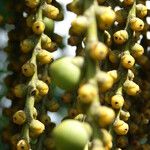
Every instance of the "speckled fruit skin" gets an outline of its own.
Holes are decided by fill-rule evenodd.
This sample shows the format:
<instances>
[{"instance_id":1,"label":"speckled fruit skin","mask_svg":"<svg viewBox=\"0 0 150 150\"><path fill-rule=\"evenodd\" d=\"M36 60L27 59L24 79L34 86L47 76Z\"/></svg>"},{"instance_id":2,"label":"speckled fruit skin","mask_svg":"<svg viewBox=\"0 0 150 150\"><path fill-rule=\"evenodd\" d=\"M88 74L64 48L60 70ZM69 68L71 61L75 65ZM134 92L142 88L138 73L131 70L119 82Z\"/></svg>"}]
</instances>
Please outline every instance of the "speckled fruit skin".
<instances>
[{"instance_id":1,"label":"speckled fruit skin","mask_svg":"<svg viewBox=\"0 0 150 150\"><path fill-rule=\"evenodd\" d=\"M64 121L56 127L54 129L52 133L52 134L54 138L57 150L84 150L85 147L89 139L89 137L88 133L84 127L83 123L80 122L75 120L69 119Z\"/></svg>"},{"instance_id":2,"label":"speckled fruit skin","mask_svg":"<svg viewBox=\"0 0 150 150\"><path fill-rule=\"evenodd\" d=\"M49 73L52 80L57 86L65 90L69 90L67 91L74 90L76 88L77 88L81 78L81 70L80 65L76 64L75 61L76 59L78 63L78 59L80 64L80 59L82 63L81 57L77 58L68 57L64 57L62 58L61 58L55 61L50 65L49 69Z\"/></svg>"}]
</instances>

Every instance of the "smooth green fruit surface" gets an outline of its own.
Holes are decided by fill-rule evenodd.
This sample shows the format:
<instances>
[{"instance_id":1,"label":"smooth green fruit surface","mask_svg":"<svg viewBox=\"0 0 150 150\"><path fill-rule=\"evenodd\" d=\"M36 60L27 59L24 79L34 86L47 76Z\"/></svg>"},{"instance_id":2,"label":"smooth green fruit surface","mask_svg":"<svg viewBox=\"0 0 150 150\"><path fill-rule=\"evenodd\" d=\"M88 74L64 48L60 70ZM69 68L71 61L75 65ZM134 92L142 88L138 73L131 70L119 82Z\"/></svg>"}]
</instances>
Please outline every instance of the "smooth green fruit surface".
<instances>
[{"instance_id":1,"label":"smooth green fruit surface","mask_svg":"<svg viewBox=\"0 0 150 150\"><path fill-rule=\"evenodd\" d=\"M53 82L59 87L65 90L69 90L69 91L74 89L77 88L78 85L80 81L81 77L81 71L80 67L73 62L74 59L71 57L64 57L62 58L61 58L55 61L51 64L49 68L49 72Z\"/></svg>"},{"instance_id":2,"label":"smooth green fruit surface","mask_svg":"<svg viewBox=\"0 0 150 150\"><path fill-rule=\"evenodd\" d=\"M54 21L53 20L46 17L45 18L44 16L43 21L45 25L45 30L47 34L50 34L54 32Z\"/></svg>"},{"instance_id":3,"label":"smooth green fruit surface","mask_svg":"<svg viewBox=\"0 0 150 150\"><path fill-rule=\"evenodd\" d=\"M56 127L54 129L52 133L52 134L54 138L57 150L84 150L85 147L89 139L89 135L87 131L84 127L84 123L82 123L78 121L71 119L69 119L64 121Z\"/></svg>"}]
</instances>

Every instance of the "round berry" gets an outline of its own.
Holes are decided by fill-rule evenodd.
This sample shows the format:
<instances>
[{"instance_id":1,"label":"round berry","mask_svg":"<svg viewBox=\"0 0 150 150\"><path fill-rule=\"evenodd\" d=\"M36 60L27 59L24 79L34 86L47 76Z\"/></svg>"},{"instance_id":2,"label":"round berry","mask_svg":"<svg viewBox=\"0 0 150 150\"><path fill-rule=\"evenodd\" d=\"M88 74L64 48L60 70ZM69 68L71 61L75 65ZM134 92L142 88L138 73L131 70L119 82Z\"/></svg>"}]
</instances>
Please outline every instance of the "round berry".
<instances>
[{"instance_id":1,"label":"round berry","mask_svg":"<svg viewBox=\"0 0 150 150\"><path fill-rule=\"evenodd\" d=\"M16 112L13 116L13 121L15 124L22 125L26 120L26 115L24 111L22 110L20 110Z\"/></svg>"},{"instance_id":2,"label":"round berry","mask_svg":"<svg viewBox=\"0 0 150 150\"><path fill-rule=\"evenodd\" d=\"M32 29L35 34L39 34L38 35L43 33L45 29L45 25L42 21L38 20L37 21L33 23L32 28Z\"/></svg>"},{"instance_id":3,"label":"round berry","mask_svg":"<svg viewBox=\"0 0 150 150\"><path fill-rule=\"evenodd\" d=\"M128 32L125 30L120 30L116 32L115 32L113 36L114 40L115 43L120 44L124 44L128 39Z\"/></svg>"},{"instance_id":4,"label":"round berry","mask_svg":"<svg viewBox=\"0 0 150 150\"><path fill-rule=\"evenodd\" d=\"M124 99L122 95L117 95L119 94L112 96L111 100L111 104L114 109L118 109L122 108L122 107L124 103Z\"/></svg>"},{"instance_id":5,"label":"round berry","mask_svg":"<svg viewBox=\"0 0 150 150\"><path fill-rule=\"evenodd\" d=\"M105 127L109 125L113 122L115 117L115 113L113 109L110 108L105 106L101 106L100 108L99 106L98 113L98 122L101 127Z\"/></svg>"},{"instance_id":6,"label":"round berry","mask_svg":"<svg viewBox=\"0 0 150 150\"><path fill-rule=\"evenodd\" d=\"M124 54L121 58L121 63L124 68L129 69L133 67L135 62L134 56L133 58L130 54Z\"/></svg>"},{"instance_id":7,"label":"round berry","mask_svg":"<svg viewBox=\"0 0 150 150\"><path fill-rule=\"evenodd\" d=\"M52 53L49 52L43 49L41 50L39 50L37 56L37 60L42 64L48 64L53 61L53 57Z\"/></svg>"},{"instance_id":8,"label":"round berry","mask_svg":"<svg viewBox=\"0 0 150 150\"><path fill-rule=\"evenodd\" d=\"M97 91L96 87L93 86L93 85L86 83L88 84L85 84L80 87L79 86L78 95L79 101L83 103L89 103L93 102L95 98L97 95Z\"/></svg>"},{"instance_id":9,"label":"round berry","mask_svg":"<svg viewBox=\"0 0 150 150\"><path fill-rule=\"evenodd\" d=\"M27 142L27 140L26 142L23 138L22 140L18 141L17 146L16 145L17 150L29 150L30 148L29 149L29 144Z\"/></svg>"},{"instance_id":10,"label":"round berry","mask_svg":"<svg viewBox=\"0 0 150 150\"><path fill-rule=\"evenodd\" d=\"M100 61L105 59L108 53L108 48L104 43L100 42L99 42L95 44L94 43L91 49L90 50L90 56L95 60Z\"/></svg>"},{"instance_id":11,"label":"round berry","mask_svg":"<svg viewBox=\"0 0 150 150\"><path fill-rule=\"evenodd\" d=\"M24 74L27 78L28 77L34 76L33 75L35 71L35 65L32 63L28 62L24 64L21 69L22 69L23 76Z\"/></svg>"},{"instance_id":12,"label":"round berry","mask_svg":"<svg viewBox=\"0 0 150 150\"><path fill-rule=\"evenodd\" d=\"M135 43L131 48L131 54L136 58L142 56L144 52L144 50L143 46L137 43Z\"/></svg>"},{"instance_id":13,"label":"round berry","mask_svg":"<svg viewBox=\"0 0 150 150\"><path fill-rule=\"evenodd\" d=\"M114 125L113 123L114 131L115 131L117 135L126 135L128 133L129 127L127 123L122 120L119 120L115 121Z\"/></svg>"},{"instance_id":14,"label":"round berry","mask_svg":"<svg viewBox=\"0 0 150 150\"><path fill-rule=\"evenodd\" d=\"M130 19L130 26L133 31L142 31L144 28L144 24L143 20L139 19L141 18L134 17Z\"/></svg>"}]
</instances>

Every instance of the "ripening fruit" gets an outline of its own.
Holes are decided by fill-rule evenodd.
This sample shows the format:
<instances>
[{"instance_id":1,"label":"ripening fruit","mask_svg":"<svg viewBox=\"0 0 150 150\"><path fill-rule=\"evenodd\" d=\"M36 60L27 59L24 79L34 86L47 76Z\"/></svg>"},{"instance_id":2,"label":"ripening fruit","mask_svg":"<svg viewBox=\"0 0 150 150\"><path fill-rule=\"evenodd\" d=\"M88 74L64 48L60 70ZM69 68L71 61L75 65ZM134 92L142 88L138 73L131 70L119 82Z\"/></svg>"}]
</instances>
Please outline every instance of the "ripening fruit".
<instances>
[{"instance_id":1,"label":"ripening fruit","mask_svg":"<svg viewBox=\"0 0 150 150\"><path fill-rule=\"evenodd\" d=\"M105 59L108 53L108 48L105 44L101 42L96 42L98 43L93 44L92 48L90 50L90 56L95 60L100 61Z\"/></svg>"},{"instance_id":2,"label":"ripening fruit","mask_svg":"<svg viewBox=\"0 0 150 150\"><path fill-rule=\"evenodd\" d=\"M38 135L42 133L45 129L45 127L43 123L42 123L38 120L33 119L30 124L30 132L35 133L33 134Z\"/></svg>"},{"instance_id":3,"label":"ripening fruit","mask_svg":"<svg viewBox=\"0 0 150 150\"><path fill-rule=\"evenodd\" d=\"M26 23L28 27L32 27L32 26L35 21L35 16L33 15L29 15L26 19Z\"/></svg>"},{"instance_id":4,"label":"ripening fruit","mask_svg":"<svg viewBox=\"0 0 150 150\"><path fill-rule=\"evenodd\" d=\"M113 123L114 131L115 131L117 135L126 135L129 129L129 127L127 123L122 120L119 120L115 121L114 125Z\"/></svg>"},{"instance_id":5,"label":"ripening fruit","mask_svg":"<svg viewBox=\"0 0 150 150\"><path fill-rule=\"evenodd\" d=\"M147 14L148 11L146 6L142 4L137 4L136 7L136 13L137 17L142 18L144 18Z\"/></svg>"},{"instance_id":6,"label":"ripening fruit","mask_svg":"<svg viewBox=\"0 0 150 150\"><path fill-rule=\"evenodd\" d=\"M99 28L103 30L107 29L114 23L116 16L114 11L109 7L102 7L101 5L97 11L98 24Z\"/></svg>"},{"instance_id":7,"label":"ripening fruit","mask_svg":"<svg viewBox=\"0 0 150 150\"><path fill-rule=\"evenodd\" d=\"M123 83L124 89L128 95L134 96L138 94L140 92L140 88L139 87L135 82L128 80L126 80L124 84Z\"/></svg>"},{"instance_id":8,"label":"ripening fruit","mask_svg":"<svg viewBox=\"0 0 150 150\"><path fill-rule=\"evenodd\" d=\"M107 74L109 74L113 79L114 84L116 82L118 78L118 74L117 70L110 70L112 71L108 71Z\"/></svg>"},{"instance_id":9,"label":"ripening fruit","mask_svg":"<svg viewBox=\"0 0 150 150\"><path fill-rule=\"evenodd\" d=\"M124 68L129 69L133 67L135 62L134 56L133 58L130 54L124 54L121 58L121 63Z\"/></svg>"},{"instance_id":10,"label":"ripening fruit","mask_svg":"<svg viewBox=\"0 0 150 150\"><path fill-rule=\"evenodd\" d=\"M69 119L64 121L56 127L54 129L52 133L56 146L57 149L64 150L83 150L85 146L89 140L90 136L88 131L87 133L87 130L84 125L85 124L78 121ZM92 130L90 126L89 125L90 130Z\"/></svg>"},{"instance_id":11,"label":"ripening fruit","mask_svg":"<svg viewBox=\"0 0 150 150\"><path fill-rule=\"evenodd\" d=\"M134 17L130 19L130 26L133 31L142 31L144 28L144 24L143 20L139 19L141 18Z\"/></svg>"},{"instance_id":12,"label":"ripening fruit","mask_svg":"<svg viewBox=\"0 0 150 150\"><path fill-rule=\"evenodd\" d=\"M15 86L13 90L14 95L19 98L23 98L25 95L26 89L26 85L23 84L19 84Z\"/></svg>"},{"instance_id":13,"label":"ripening fruit","mask_svg":"<svg viewBox=\"0 0 150 150\"><path fill-rule=\"evenodd\" d=\"M98 122L101 127L105 127L109 125L113 122L115 117L115 113L113 109L110 108L105 106L101 106L100 108L99 106L98 113Z\"/></svg>"},{"instance_id":14,"label":"ripening fruit","mask_svg":"<svg viewBox=\"0 0 150 150\"><path fill-rule=\"evenodd\" d=\"M42 34L41 43L42 48L48 50L51 48L52 43L51 38L46 35L47 34Z\"/></svg>"},{"instance_id":15,"label":"ripening fruit","mask_svg":"<svg viewBox=\"0 0 150 150\"><path fill-rule=\"evenodd\" d=\"M24 74L26 77L30 77L33 76L34 72L35 74L35 65L32 63L28 62L24 64L21 69L22 69L23 76Z\"/></svg>"},{"instance_id":16,"label":"ripening fruit","mask_svg":"<svg viewBox=\"0 0 150 150\"><path fill-rule=\"evenodd\" d=\"M42 64L48 64L53 61L53 57L52 53L49 52L43 49L41 50L39 50L37 56L37 60Z\"/></svg>"},{"instance_id":17,"label":"ripening fruit","mask_svg":"<svg viewBox=\"0 0 150 150\"><path fill-rule=\"evenodd\" d=\"M59 9L52 5L48 4L45 3L43 6L43 12L45 16L51 19L56 19L59 14Z\"/></svg>"},{"instance_id":18,"label":"ripening fruit","mask_svg":"<svg viewBox=\"0 0 150 150\"><path fill-rule=\"evenodd\" d=\"M119 95L117 94L111 97L111 102L112 108L117 109L123 108L122 107L124 103L124 99L122 95Z\"/></svg>"},{"instance_id":19,"label":"ripening fruit","mask_svg":"<svg viewBox=\"0 0 150 150\"><path fill-rule=\"evenodd\" d=\"M48 125L51 121L51 118L46 114L44 114L40 116L40 120L44 125Z\"/></svg>"},{"instance_id":20,"label":"ripening fruit","mask_svg":"<svg viewBox=\"0 0 150 150\"><path fill-rule=\"evenodd\" d=\"M134 0L123 0L123 3L128 6L128 5L132 5L134 2Z\"/></svg>"},{"instance_id":21,"label":"ripening fruit","mask_svg":"<svg viewBox=\"0 0 150 150\"><path fill-rule=\"evenodd\" d=\"M71 24L72 32L78 35L82 35L81 34L86 32L88 25L88 21L86 17L84 16L79 16L73 20Z\"/></svg>"},{"instance_id":22,"label":"ripening fruit","mask_svg":"<svg viewBox=\"0 0 150 150\"><path fill-rule=\"evenodd\" d=\"M45 31L48 35L49 34L53 33L54 29L54 27L55 25L53 20L46 17L43 18L43 22L45 25Z\"/></svg>"},{"instance_id":23,"label":"ripening fruit","mask_svg":"<svg viewBox=\"0 0 150 150\"><path fill-rule=\"evenodd\" d=\"M98 93L96 87L91 84L87 83L88 84L83 84L83 85L79 87L78 92L78 97L80 102L83 103L89 104L89 103L93 102L96 97Z\"/></svg>"},{"instance_id":24,"label":"ripening fruit","mask_svg":"<svg viewBox=\"0 0 150 150\"><path fill-rule=\"evenodd\" d=\"M32 29L35 34L39 34L38 35L43 33L45 29L45 23L44 25L43 21L37 20L37 21L33 23L32 28Z\"/></svg>"},{"instance_id":25,"label":"ripening fruit","mask_svg":"<svg viewBox=\"0 0 150 150\"><path fill-rule=\"evenodd\" d=\"M114 42L118 44L124 44L128 39L128 32L125 30L120 30L118 31L113 34Z\"/></svg>"},{"instance_id":26,"label":"ripening fruit","mask_svg":"<svg viewBox=\"0 0 150 150\"><path fill-rule=\"evenodd\" d=\"M20 43L21 52L22 51L24 53L28 53L29 52L33 49L35 45L33 40L31 39L26 39L24 40Z\"/></svg>"},{"instance_id":27,"label":"ripening fruit","mask_svg":"<svg viewBox=\"0 0 150 150\"><path fill-rule=\"evenodd\" d=\"M104 146L110 149L112 148L112 135L105 129L101 129L102 135L102 139L104 143Z\"/></svg>"},{"instance_id":28,"label":"ripening fruit","mask_svg":"<svg viewBox=\"0 0 150 150\"><path fill-rule=\"evenodd\" d=\"M53 112L57 112L60 107L59 103L55 100L51 100L49 103L48 102L46 106L48 111Z\"/></svg>"},{"instance_id":29,"label":"ripening fruit","mask_svg":"<svg viewBox=\"0 0 150 150\"><path fill-rule=\"evenodd\" d=\"M25 0L26 5L31 8L34 8L38 6L40 0Z\"/></svg>"},{"instance_id":30,"label":"ripening fruit","mask_svg":"<svg viewBox=\"0 0 150 150\"><path fill-rule=\"evenodd\" d=\"M78 85L80 81L81 77L81 71L80 67L81 68L83 63L83 59L80 57L76 57L77 61L78 62L76 63L81 62L81 66L78 66L78 65L73 62L75 62L75 58L68 57L64 57L62 58L61 58L55 61L50 65L49 72L53 82L58 86L63 89L66 90L72 90L76 88L77 88Z\"/></svg>"},{"instance_id":31,"label":"ripening fruit","mask_svg":"<svg viewBox=\"0 0 150 150\"><path fill-rule=\"evenodd\" d=\"M48 93L49 89L48 85L44 82L42 80L38 80L36 83L36 87L39 92L40 95L46 95Z\"/></svg>"},{"instance_id":32,"label":"ripening fruit","mask_svg":"<svg viewBox=\"0 0 150 150\"><path fill-rule=\"evenodd\" d=\"M119 23L124 23L125 22L127 17L125 12L124 9L119 9L121 10L118 10L114 13L116 13L116 21Z\"/></svg>"},{"instance_id":33,"label":"ripening fruit","mask_svg":"<svg viewBox=\"0 0 150 150\"><path fill-rule=\"evenodd\" d=\"M142 56L144 52L144 50L143 46L137 43L135 43L131 48L131 54L134 55L132 56L136 58Z\"/></svg>"},{"instance_id":34,"label":"ripening fruit","mask_svg":"<svg viewBox=\"0 0 150 150\"><path fill-rule=\"evenodd\" d=\"M97 76L97 80L99 84L99 88L101 92L105 92L111 88L112 88L112 87L114 83L114 81L110 74L105 73L107 72L102 72L102 71L98 73Z\"/></svg>"},{"instance_id":35,"label":"ripening fruit","mask_svg":"<svg viewBox=\"0 0 150 150\"><path fill-rule=\"evenodd\" d=\"M17 150L29 150L30 148L29 149L29 144L27 142L27 140L26 142L23 138L22 140L18 141L16 148L17 146Z\"/></svg>"},{"instance_id":36,"label":"ripening fruit","mask_svg":"<svg viewBox=\"0 0 150 150\"><path fill-rule=\"evenodd\" d=\"M109 51L109 55L108 58L109 56L109 61L114 64L118 64L120 59L119 60L119 55L118 51L112 50L114 51Z\"/></svg>"},{"instance_id":37,"label":"ripening fruit","mask_svg":"<svg viewBox=\"0 0 150 150\"><path fill-rule=\"evenodd\" d=\"M24 111L22 110L20 110L16 112L13 116L13 121L15 124L22 125L26 120L26 115Z\"/></svg>"}]
</instances>

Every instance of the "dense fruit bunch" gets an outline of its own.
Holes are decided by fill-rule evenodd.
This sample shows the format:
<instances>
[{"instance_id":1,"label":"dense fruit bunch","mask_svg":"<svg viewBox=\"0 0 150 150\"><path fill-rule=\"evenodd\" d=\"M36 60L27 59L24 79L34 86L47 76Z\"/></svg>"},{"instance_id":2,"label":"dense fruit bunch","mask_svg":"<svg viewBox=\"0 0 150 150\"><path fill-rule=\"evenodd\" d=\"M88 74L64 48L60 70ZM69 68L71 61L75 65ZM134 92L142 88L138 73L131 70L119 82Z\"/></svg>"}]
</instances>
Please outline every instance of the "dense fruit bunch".
<instances>
[{"instance_id":1,"label":"dense fruit bunch","mask_svg":"<svg viewBox=\"0 0 150 150\"><path fill-rule=\"evenodd\" d=\"M63 12L60 4L54 0L26 0L19 4L19 10L15 12L17 17L14 20L15 29L9 32L9 41L8 47L4 49L8 54L10 62L7 68L14 73L6 77L5 81L10 89L6 97L12 100L12 104L11 108L4 109L2 113L10 118L10 125L4 130L3 135L4 141L12 145L12 149L23 150L35 149L66 150L99 150L122 149L148 150L150 147L149 143L150 139L149 127L150 113L150 102L148 101L150 97L150 82L149 73L150 69L149 40L147 34L150 28L147 19L149 12L146 6L146 0L125 0L121 1L109 0L75 0L67 5L67 9L77 15L71 24L69 31L68 45L76 46L76 55L74 58L70 57L64 57L57 60L53 60L53 53L62 42L62 37L54 33L54 21L59 21L63 19ZM66 104L68 110L68 114L57 127L51 121L47 111L57 112L60 107L65 107ZM61 106L54 98L54 84L65 91L61 98ZM22 16L24 11L27 17Z\"/></svg>"}]
</instances>

